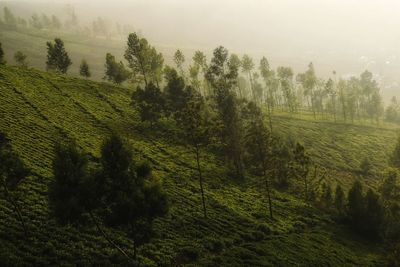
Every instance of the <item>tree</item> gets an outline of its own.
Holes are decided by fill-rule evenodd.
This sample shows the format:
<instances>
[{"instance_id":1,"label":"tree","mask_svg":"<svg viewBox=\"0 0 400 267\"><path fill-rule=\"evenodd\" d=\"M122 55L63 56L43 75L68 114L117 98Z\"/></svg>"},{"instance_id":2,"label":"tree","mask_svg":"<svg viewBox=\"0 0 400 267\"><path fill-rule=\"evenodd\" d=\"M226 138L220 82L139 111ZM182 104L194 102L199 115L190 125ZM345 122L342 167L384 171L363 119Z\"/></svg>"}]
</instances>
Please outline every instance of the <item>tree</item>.
<instances>
[{"instance_id":1,"label":"tree","mask_svg":"<svg viewBox=\"0 0 400 267\"><path fill-rule=\"evenodd\" d=\"M208 69L207 59L204 53L200 51L196 51L193 57L193 61L195 66L198 66L199 70L201 70L202 76L202 80L204 80L203 87L204 91L204 95L210 94L209 90L210 90L208 82L206 78L206 74Z\"/></svg>"},{"instance_id":2,"label":"tree","mask_svg":"<svg viewBox=\"0 0 400 267\"><path fill-rule=\"evenodd\" d=\"M65 144L59 143L55 149L55 156L53 162L53 168L54 180L49 189L49 196L51 208L56 218L62 223L71 223L80 220L83 213L87 211L87 200L88 196L85 191L85 182L88 178L88 161L85 155L78 149L76 144L72 142L69 142Z\"/></svg>"},{"instance_id":3,"label":"tree","mask_svg":"<svg viewBox=\"0 0 400 267\"><path fill-rule=\"evenodd\" d=\"M362 231L363 228L365 211L365 204L363 194L363 189L362 184L358 181L356 181L351 188L348 193L348 198L347 196L348 201L347 208L347 216L352 227L357 231Z\"/></svg>"},{"instance_id":4,"label":"tree","mask_svg":"<svg viewBox=\"0 0 400 267\"><path fill-rule=\"evenodd\" d=\"M61 29L62 25L61 21L59 20L57 16L53 15L52 15L51 19L51 23L52 27L53 28L57 30Z\"/></svg>"},{"instance_id":5,"label":"tree","mask_svg":"<svg viewBox=\"0 0 400 267\"><path fill-rule=\"evenodd\" d=\"M308 70L304 73L299 75L298 78L304 89L304 94L310 98L311 102L311 107L314 115L314 119L316 117L315 104L315 99L314 90L317 83L317 76L316 78L314 67L312 61L308 66Z\"/></svg>"},{"instance_id":6,"label":"tree","mask_svg":"<svg viewBox=\"0 0 400 267\"><path fill-rule=\"evenodd\" d=\"M30 26L36 29L41 30L43 27L43 25L40 18L37 14L33 14L30 19L29 22Z\"/></svg>"},{"instance_id":7,"label":"tree","mask_svg":"<svg viewBox=\"0 0 400 267\"><path fill-rule=\"evenodd\" d=\"M369 158L367 157L365 158L364 158L360 165L360 173L365 176L371 175L370 174L372 170L373 166Z\"/></svg>"},{"instance_id":8,"label":"tree","mask_svg":"<svg viewBox=\"0 0 400 267\"><path fill-rule=\"evenodd\" d=\"M295 108L295 101L294 96L292 91L293 81L293 70L289 67L279 67L277 70L277 74L279 78L281 88L286 104L287 107L290 112L294 112Z\"/></svg>"},{"instance_id":9,"label":"tree","mask_svg":"<svg viewBox=\"0 0 400 267\"><path fill-rule=\"evenodd\" d=\"M237 65L233 64L229 60L228 51L223 47L219 47L214 50L214 55L206 75L207 79L214 90L214 94L213 94L217 107L219 118L223 126L221 130L220 135L224 148L226 157L229 163L233 165L237 177L241 179L244 178L242 135L242 123L238 108L237 98L232 91L237 82L238 70Z\"/></svg>"},{"instance_id":10,"label":"tree","mask_svg":"<svg viewBox=\"0 0 400 267\"><path fill-rule=\"evenodd\" d=\"M0 132L0 179L1 185L3 189L5 198L13 208L18 220L22 227L25 235L27 238L28 232L24 217L22 215L21 209L18 203L16 194L17 192L18 186L23 179L29 175L29 171L24 165L22 161L18 156L12 149L10 141L4 134Z\"/></svg>"},{"instance_id":11,"label":"tree","mask_svg":"<svg viewBox=\"0 0 400 267\"><path fill-rule=\"evenodd\" d=\"M334 118L335 123L336 121L336 100L337 92L336 92L334 87L334 83L332 79L329 79L325 84L325 91L327 95L331 98L331 112Z\"/></svg>"},{"instance_id":12,"label":"tree","mask_svg":"<svg viewBox=\"0 0 400 267\"><path fill-rule=\"evenodd\" d=\"M364 232L367 233L370 238L375 239L380 239L382 235L382 231L384 220L384 209L379 197L379 195L375 193L372 189L369 189L365 197L365 205L366 205L365 209L366 213L365 216L366 220L364 223Z\"/></svg>"},{"instance_id":13,"label":"tree","mask_svg":"<svg viewBox=\"0 0 400 267\"><path fill-rule=\"evenodd\" d=\"M194 93L189 95L192 97L186 102L184 107L176 115L176 119L179 125L183 132L185 138L192 147L196 158L198 176L201 194L203 211L204 217L207 218L207 212L205 200L205 195L203 187L203 175L201 165L201 148L207 145L208 141L208 136L209 126L208 116L205 105L204 101L201 95Z\"/></svg>"},{"instance_id":14,"label":"tree","mask_svg":"<svg viewBox=\"0 0 400 267\"><path fill-rule=\"evenodd\" d=\"M267 166L270 161L271 153L271 139L270 134L264 124L264 120L263 115L261 109L253 102L248 103L249 123L247 126L246 133L246 146L249 152L252 156L252 160L258 168L261 168L266 187L270 218L273 219L273 212L270 183L269 177L267 173Z\"/></svg>"},{"instance_id":15,"label":"tree","mask_svg":"<svg viewBox=\"0 0 400 267\"><path fill-rule=\"evenodd\" d=\"M130 76L131 75L122 62L117 63L114 56L109 53L106 54L106 58L105 69L106 67L104 79L111 81L117 84L120 84L127 80Z\"/></svg>"},{"instance_id":16,"label":"tree","mask_svg":"<svg viewBox=\"0 0 400 267\"><path fill-rule=\"evenodd\" d=\"M166 101L166 105L169 112L174 113L179 111L183 109L186 105L187 99L192 92L187 90L186 89L185 82L183 78L179 76L175 69L167 67L165 70L165 79L167 83L166 87L164 89L164 93Z\"/></svg>"},{"instance_id":17,"label":"tree","mask_svg":"<svg viewBox=\"0 0 400 267\"><path fill-rule=\"evenodd\" d=\"M294 155L294 167L296 175L296 176L304 181L304 191L305 201L308 202L309 198L309 185L308 180L309 166L311 162L309 157L306 152L304 146L297 142L293 153Z\"/></svg>"},{"instance_id":18,"label":"tree","mask_svg":"<svg viewBox=\"0 0 400 267\"><path fill-rule=\"evenodd\" d=\"M396 169L390 168L385 171L382 183L381 184L378 189L386 212L385 217L385 226L384 224L385 232L385 239L390 241L394 241L399 240L400 236L400 186L398 176L399 178L399 171Z\"/></svg>"},{"instance_id":19,"label":"tree","mask_svg":"<svg viewBox=\"0 0 400 267\"><path fill-rule=\"evenodd\" d=\"M272 138L272 153L273 157L271 159L271 164L273 176L275 179L275 183L277 187L283 189L287 189L290 185L293 174L292 162L293 160L293 152L291 148L287 143L282 140L278 138Z\"/></svg>"},{"instance_id":20,"label":"tree","mask_svg":"<svg viewBox=\"0 0 400 267\"><path fill-rule=\"evenodd\" d=\"M127 47L124 56L133 72L134 77L140 82L142 79L147 87L149 80L149 75L151 67L151 59L149 56L151 48L145 38L140 38L136 33L132 33L128 35Z\"/></svg>"},{"instance_id":21,"label":"tree","mask_svg":"<svg viewBox=\"0 0 400 267\"><path fill-rule=\"evenodd\" d=\"M4 7L3 11L4 13L4 22L7 26L12 28L16 28L17 24L17 20L14 15L8 7Z\"/></svg>"},{"instance_id":22,"label":"tree","mask_svg":"<svg viewBox=\"0 0 400 267\"><path fill-rule=\"evenodd\" d=\"M6 63L5 59L4 58L4 51L2 47L2 45L0 42L0 65L5 65Z\"/></svg>"},{"instance_id":23,"label":"tree","mask_svg":"<svg viewBox=\"0 0 400 267\"><path fill-rule=\"evenodd\" d=\"M151 171L151 167L146 163L134 165L131 149L118 135L112 135L104 141L101 150L101 170L97 182L100 194L98 196L107 209L102 212L101 216L108 225L128 231L129 237L133 240L134 250L134 258L136 258L136 252L137 248L149 240L152 230L152 223L155 218L165 215L168 211L168 203L167 198L160 185L153 177Z\"/></svg>"},{"instance_id":24,"label":"tree","mask_svg":"<svg viewBox=\"0 0 400 267\"><path fill-rule=\"evenodd\" d=\"M252 71L254 68L254 64L252 58L245 54L242 58L241 63L241 65L243 72L247 73L249 81L250 86L250 90L252 97L253 101L255 100L255 96L254 92L252 75Z\"/></svg>"},{"instance_id":25,"label":"tree","mask_svg":"<svg viewBox=\"0 0 400 267\"><path fill-rule=\"evenodd\" d=\"M240 99L244 99L246 97L246 93L245 91L246 87L245 82L246 84L246 80L245 79L241 77L237 77L237 81L234 87L235 87L235 93L237 89L237 95L238 95ZM240 69L242 65L241 61L238 55L236 54L231 54L229 60L229 62L233 69ZM242 78L243 83L239 82L240 78Z\"/></svg>"},{"instance_id":26,"label":"tree","mask_svg":"<svg viewBox=\"0 0 400 267\"><path fill-rule=\"evenodd\" d=\"M400 106L395 96L393 96L390 102L390 105L386 108L385 113L385 118L387 121L399 123L400 121Z\"/></svg>"},{"instance_id":27,"label":"tree","mask_svg":"<svg viewBox=\"0 0 400 267\"><path fill-rule=\"evenodd\" d=\"M47 70L53 70L64 74L67 73L68 69L72 63L64 47L64 43L61 39L57 38L54 40L54 44L50 42L47 42L47 57L46 66Z\"/></svg>"},{"instance_id":28,"label":"tree","mask_svg":"<svg viewBox=\"0 0 400 267\"><path fill-rule=\"evenodd\" d=\"M325 207L325 208L330 209L332 204L333 198L332 193L332 189L330 184L325 184L324 182L322 190L322 201Z\"/></svg>"},{"instance_id":29,"label":"tree","mask_svg":"<svg viewBox=\"0 0 400 267\"><path fill-rule=\"evenodd\" d=\"M267 109L269 122L269 126L271 133L272 131L272 111L274 102L273 97L273 85L274 73L270 68L268 60L264 57L260 60L260 65L259 67L260 73L265 83L267 91L266 101L267 103Z\"/></svg>"},{"instance_id":30,"label":"tree","mask_svg":"<svg viewBox=\"0 0 400 267\"><path fill-rule=\"evenodd\" d=\"M342 216L344 212L345 204L345 197L344 192L341 186L338 184L335 191L334 205L339 216Z\"/></svg>"},{"instance_id":31,"label":"tree","mask_svg":"<svg viewBox=\"0 0 400 267\"><path fill-rule=\"evenodd\" d=\"M143 89L139 87L133 92L132 97L132 105L137 106L140 116L142 122L149 121L151 126L158 121L161 116L165 104L164 99L160 90L160 89L151 82Z\"/></svg>"},{"instance_id":32,"label":"tree","mask_svg":"<svg viewBox=\"0 0 400 267\"><path fill-rule=\"evenodd\" d=\"M27 55L20 51L18 51L14 54L14 58L17 63L20 67L26 68L28 65L28 63L26 59L27 59Z\"/></svg>"},{"instance_id":33,"label":"tree","mask_svg":"<svg viewBox=\"0 0 400 267\"><path fill-rule=\"evenodd\" d=\"M160 82L162 81L162 77L164 60L163 56L160 52L159 54L153 46L150 51L150 80L153 81L160 89Z\"/></svg>"},{"instance_id":34,"label":"tree","mask_svg":"<svg viewBox=\"0 0 400 267\"><path fill-rule=\"evenodd\" d=\"M91 77L91 73L89 67L89 66L86 60L83 59L81 62L80 69L80 75L86 78L87 78Z\"/></svg>"},{"instance_id":35,"label":"tree","mask_svg":"<svg viewBox=\"0 0 400 267\"><path fill-rule=\"evenodd\" d=\"M400 169L400 135L398 135L397 140L397 142L395 148L392 153L389 160L390 165L395 168Z\"/></svg>"},{"instance_id":36,"label":"tree","mask_svg":"<svg viewBox=\"0 0 400 267\"><path fill-rule=\"evenodd\" d=\"M339 97L344 121L348 120L347 119L347 112L346 89L347 85L346 81L342 80L340 80L338 84L339 92Z\"/></svg>"},{"instance_id":37,"label":"tree","mask_svg":"<svg viewBox=\"0 0 400 267\"><path fill-rule=\"evenodd\" d=\"M177 68L180 72L180 75L183 77L185 77L185 74L183 69L183 65L185 61L185 57L183 53L178 49L175 53L174 56L174 62Z\"/></svg>"}]
</instances>

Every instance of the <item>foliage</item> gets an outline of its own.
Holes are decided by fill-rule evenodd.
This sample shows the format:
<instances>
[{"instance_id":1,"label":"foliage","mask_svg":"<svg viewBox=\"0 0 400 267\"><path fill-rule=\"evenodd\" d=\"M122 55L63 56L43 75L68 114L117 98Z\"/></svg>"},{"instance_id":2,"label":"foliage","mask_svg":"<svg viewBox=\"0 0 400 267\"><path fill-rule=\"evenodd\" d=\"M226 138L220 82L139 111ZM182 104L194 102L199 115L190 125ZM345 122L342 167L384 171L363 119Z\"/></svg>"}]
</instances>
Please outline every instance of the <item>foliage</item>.
<instances>
[{"instance_id":1,"label":"foliage","mask_svg":"<svg viewBox=\"0 0 400 267\"><path fill-rule=\"evenodd\" d=\"M78 221L86 210L87 201L90 196L86 187L88 178L88 161L86 157L77 147L72 141L66 144L59 143L55 149L55 155L53 165L54 180L49 190L49 198L54 215L62 223L70 223Z\"/></svg>"},{"instance_id":2,"label":"foliage","mask_svg":"<svg viewBox=\"0 0 400 267\"><path fill-rule=\"evenodd\" d=\"M26 59L27 59L27 55L26 55L22 52L21 51L18 51L14 54L14 58L17 63L20 67L22 67L26 68L28 65L28 63Z\"/></svg>"},{"instance_id":3,"label":"foliage","mask_svg":"<svg viewBox=\"0 0 400 267\"><path fill-rule=\"evenodd\" d=\"M55 40L54 38L54 43L50 42L47 42L47 57L46 66L47 70L53 70L64 74L67 73L68 69L72 63L67 52L66 52L64 47L64 43L60 38L56 38Z\"/></svg>"},{"instance_id":4,"label":"foliage","mask_svg":"<svg viewBox=\"0 0 400 267\"><path fill-rule=\"evenodd\" d=\"M142 122L149 121L151 125L159 120L164 109L165 103L163 96L159 88L151 82L143 88L143 89L139 87L133 92L132 96L132 100L133 105L137 106L139 111L140 117Z\"/></svg>"},{"instance_id":5,"label":"foliage","mask_svg":"<svg viewBox=\"0 0 400 267\"><path fill-rule=\"evenodd\" d=\"M127 69L126 71L124 64L121 62L117 63L114 56L109 53L106 54L106 58L105 69L106 67L104 79L111 81L117 84L120 84L127 80L131 75Z\"/></svg>"},{"instance_id":6,"label":"foliage","mask_svg":"<svg viewBox=\"0 0 400 267\"><path fill-rule=\"evenodd\" d=\"M81 62L80 69L80 75L86 78L87 78L91 77L91 73L89 67L89 66L86 60L82 60Z\"/></svg>"}]
</instances>

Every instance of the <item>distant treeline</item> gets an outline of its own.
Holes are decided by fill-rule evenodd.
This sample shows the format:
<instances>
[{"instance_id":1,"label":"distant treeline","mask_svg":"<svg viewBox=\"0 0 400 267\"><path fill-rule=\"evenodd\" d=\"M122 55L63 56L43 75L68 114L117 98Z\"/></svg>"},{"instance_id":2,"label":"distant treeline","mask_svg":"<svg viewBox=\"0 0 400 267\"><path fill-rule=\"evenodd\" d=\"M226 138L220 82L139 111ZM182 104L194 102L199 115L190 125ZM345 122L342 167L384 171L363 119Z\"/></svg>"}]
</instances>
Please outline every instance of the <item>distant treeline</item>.
<instances>
[{"instance_id":1,"label":"distant treeline","mask_svg":"<svg viewBox=\"0 0 400 267\"><path fill-rule=\"evenodd\" d=\"M133 26L126 24L122 25L102 17L98 17L90 23L82 23L72 6L68 6L64 13L63 19L56 15L41 13L43 14L34 13L29 17L22 17L15 14L11 9L6 6L3 9L2 16L0 16L0 27L9 29L28 28L39 30L47 30L71 32L85 36L109 38L126 36L126 35L134 30Z\"/></svg>"}]
</instances>

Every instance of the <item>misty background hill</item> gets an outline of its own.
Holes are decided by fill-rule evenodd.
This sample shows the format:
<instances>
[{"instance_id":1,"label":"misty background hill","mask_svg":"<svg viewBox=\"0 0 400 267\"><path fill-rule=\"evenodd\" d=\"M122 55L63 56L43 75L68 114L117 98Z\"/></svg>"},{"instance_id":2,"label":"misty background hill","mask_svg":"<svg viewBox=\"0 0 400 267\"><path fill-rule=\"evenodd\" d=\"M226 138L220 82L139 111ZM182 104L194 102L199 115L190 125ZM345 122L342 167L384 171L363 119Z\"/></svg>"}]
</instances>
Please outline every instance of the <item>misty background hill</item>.
<instances>
[{"instance_id":1,"label":"misty background hill","mask_svg":"<svg viewBox=\"0 0 400 267\"><path fill-rule=\"evenodd\" d=\"M266 0L232 1L224 0L220 1L146 0L87 1L71 0L17 0L0 2L1 7L8 6L18 14L30 16L34 13L51 13L63 17L69 7L74 9L81 23L89 23L99 16L115 23L128 24L141 33L161 50L166 58L171 58L175 49L179 48L186 52L186 57L190 58L195 50L202 50L209 55L216 46L223 45L232 52L240 54L247 53L258 61L262 56L266 56L274 68L278 66L291 66L295 72L304 71L311 60L316 67L317 74L324 78L331 77L334 70L342 77L356 75L367 69L376 75L375 79L380 83L385 101L398 94L400 81L396 72L400 67L400 19L397 15L400 5L397 1L387 0L382 1L332 0L324 1L310 0L304 1L288 0L278 1ZM120 44L122 48L125 44L125 37Z\"/></svg>"}]
</instances>

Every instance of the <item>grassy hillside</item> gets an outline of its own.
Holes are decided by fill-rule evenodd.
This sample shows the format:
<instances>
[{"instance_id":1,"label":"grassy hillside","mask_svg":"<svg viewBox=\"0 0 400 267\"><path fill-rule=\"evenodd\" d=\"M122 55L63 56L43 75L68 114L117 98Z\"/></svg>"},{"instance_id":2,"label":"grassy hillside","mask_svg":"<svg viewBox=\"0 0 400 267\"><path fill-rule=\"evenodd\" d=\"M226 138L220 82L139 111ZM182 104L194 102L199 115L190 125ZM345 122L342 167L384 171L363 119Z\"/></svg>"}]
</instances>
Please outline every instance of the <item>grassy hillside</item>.
<instances>
[{"instance_id":1,"label":"grassy hillside","mask_svg":"<svg viewBox=\"0 0 400 267\"><path fill-rule=\"evenodd\" d=\"M211 154L204 155L206 201L209 208L209 220L202 219L199 190L194 168L195 164L193 156L189 149L152 133L140 129L137 116L130 106L130 90L125 88L33 70L25 70L14 67L0 66L0 129L10 137L14 149L32 171L32 175L21 184L19 201L30 232L30 238L26 241L10 206L0 199L0 261L5 266L55 266L88 265L105 266L122 261L117 251L91 226L60 226L50 217L47 200L47 188L52 179L51 165L55 143L62 138L74 138L80 147L95 158L99 156L100 142L113 131L121 132L134 147L136 154L149 160L155 169L155 173L162 181L171 202L170 214L155 222L155 235L151 242L138 251L144 265L155 266L186 265L203 266L378 266L381 249L378 245L367 243L353 235L344 227L335 225L328 216L306 205L298 199L283 192L273 191L276 218L272 221L267 216L267 202L261 181L251 177L243 184L234 183L220 171L221 162ZM285 135L301 139L310 148L315 161L326 167L350 174L358 167L357 156L370 155L377 167L385 164L384 155L391 147L387 145L395 135L395 130L362 126L336 125L289 118L281 116L274 118L275 129ZM124 233L106 229L107 233L121 246L130 252L132 245Z\"/></svg>"},{"instance_id":2,"label":"grassy hillside","mask_svg":"<svg viewBox=\"0 0 400 267\"><path fill-rule=\"evenodd\" d=\"M106 53L110 53L114 55L118 61L123 59L126 43L126 38L108 40L105 38L97 38L65 32L56 32L48 30L40 30L19 28L16 30L12 30L0 27L0 41L5 52L5 58L11 64L16 64L13 56L16 51L21 51L28 56L27 60L30 66L44 70L45 66L47 52L46 49L46 42L52 41L57 37L61 38L65 43L66 49L70 56L73 63L69 71L69 75L79 76L79 67L82 59L86 59L91 69L92 79L101 80L104 76L104 66ZM170 65L174 64L172 58L177 48L162 44L156 43L157 50L163 54L166 64ZM185 47L180 49L189 57L195 52L194 48L189 48Z\"/></svg>"}]
</instances>

